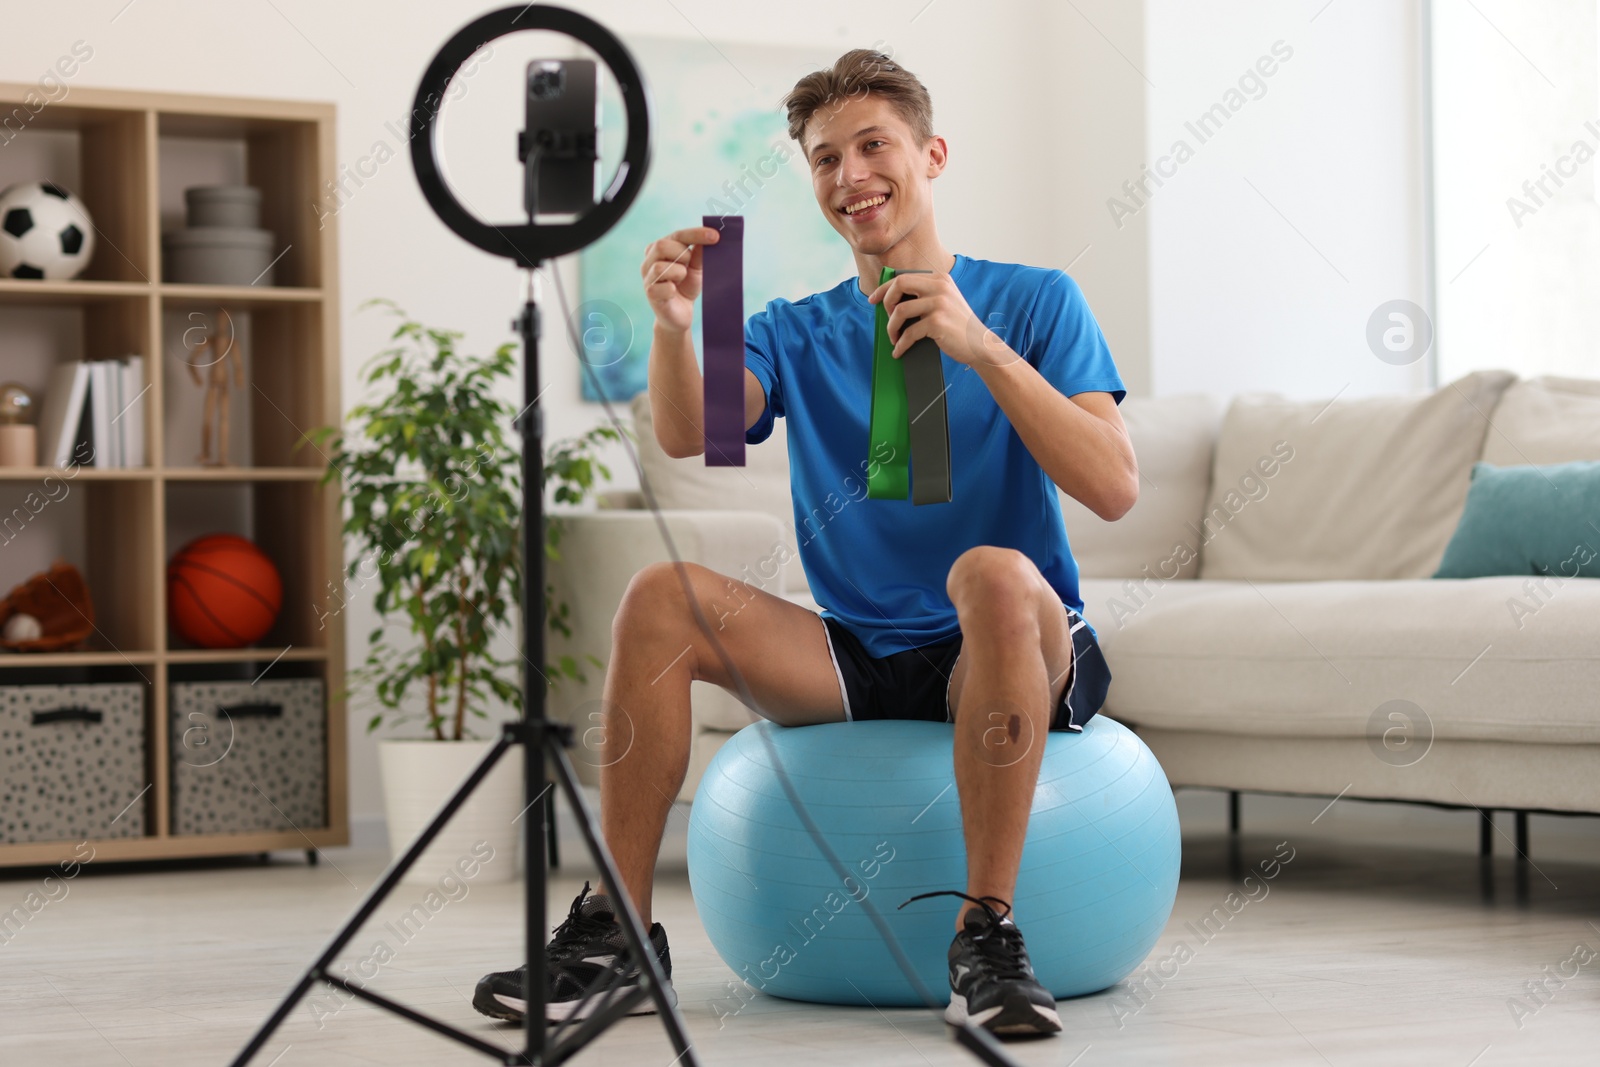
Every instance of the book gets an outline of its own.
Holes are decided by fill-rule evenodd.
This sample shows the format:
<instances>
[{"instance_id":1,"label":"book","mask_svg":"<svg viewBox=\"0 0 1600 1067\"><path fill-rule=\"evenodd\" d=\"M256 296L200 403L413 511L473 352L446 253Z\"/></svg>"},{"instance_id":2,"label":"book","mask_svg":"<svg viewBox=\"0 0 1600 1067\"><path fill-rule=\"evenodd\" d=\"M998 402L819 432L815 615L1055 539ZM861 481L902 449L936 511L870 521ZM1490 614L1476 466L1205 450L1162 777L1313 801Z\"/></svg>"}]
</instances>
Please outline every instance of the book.
<instances>
[{"instance_id":1,"label":"book","mask_svg":"<svg viewBox=\"0 0 1600 1067\"><path fill-rule=\"evenodd\" d=\"M40 466L63 468L74 462L74 450L84 409L89 382L88 365L81 361L69 361L57 365L51 372L43 402L39 427Z\"/></svg>"},{"instance_id":2,"label":"book","mask_svg":"<svg viewBox=\"0 0 1600 1067\"><path fill-rule=\"evenodd\" d=\"M124 398L125 410L122 418L125 466L142 467L147 464L145 438L144 396L147 388L144 382L144 358L137 355L129 355L124 366Z\"/></svg>"},{"instance_id":3,"label":"book","mask_svg":"<svg viewBox=\"0 0 1600 1067\"><path fill-rule=\"evenodd\" d=\"M117 360L69 361L53 368L43 403L39 427L39 465L62 468L74 464L104 468L141 467L147 465L144 366L143 356L131 355Z\"/></svg>"},{"instance_id":4,"label":"book","mask_svg":"<svg viewBox=\"0 0 1600 1067\"><path fill-rule=\"evenodd\" d=\"M108 468L115 465L114 454L111 441L112 434L111 421L115 414L110 388L109 365L103 361L94 361L89 364L90 374L88 409L90 420L90 441L92 449L92 458L88 465L98 468Z\"/></svg>"},{"instance_id":5,"label":"book","mask_svg":"<svg viewBox=\"0 0 1600 1067\"><path fill-rule=\"evenodd\" d=\"M119 360L105 361L105 373L108 386L109 405L108 432L111 456L111 466L120 468L126 466L122 418L124 410L123 383L123 363Z\"/></svg>"}]
</instances>

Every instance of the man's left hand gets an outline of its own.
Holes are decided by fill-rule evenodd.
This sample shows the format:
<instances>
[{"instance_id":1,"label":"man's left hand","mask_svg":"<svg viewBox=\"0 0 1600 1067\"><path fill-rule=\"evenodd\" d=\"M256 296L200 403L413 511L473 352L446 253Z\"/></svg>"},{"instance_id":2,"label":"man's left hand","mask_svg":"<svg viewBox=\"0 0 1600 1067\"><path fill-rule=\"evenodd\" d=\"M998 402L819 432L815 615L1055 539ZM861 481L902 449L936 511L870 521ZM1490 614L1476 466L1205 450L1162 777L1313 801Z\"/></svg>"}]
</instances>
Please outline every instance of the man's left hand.
<instances>
[{"instance_id":1,"label":"man's left hand","mask_svg":"<svg viewBox=\"0 0 1600 1067\"><path fill-rule=\"evenodd\" d=\"M900 273L878 287L868 298L871 303L883 302L888 311L888 334L894 345L893 356L899 359L917 340L931 338L941 351L955 360L969 366L979 363L997 365L1021 358L979 320L950 276L942 273ZM909 328L903 328L906 320L917 319Z\"/></svg>"}]
</instances>

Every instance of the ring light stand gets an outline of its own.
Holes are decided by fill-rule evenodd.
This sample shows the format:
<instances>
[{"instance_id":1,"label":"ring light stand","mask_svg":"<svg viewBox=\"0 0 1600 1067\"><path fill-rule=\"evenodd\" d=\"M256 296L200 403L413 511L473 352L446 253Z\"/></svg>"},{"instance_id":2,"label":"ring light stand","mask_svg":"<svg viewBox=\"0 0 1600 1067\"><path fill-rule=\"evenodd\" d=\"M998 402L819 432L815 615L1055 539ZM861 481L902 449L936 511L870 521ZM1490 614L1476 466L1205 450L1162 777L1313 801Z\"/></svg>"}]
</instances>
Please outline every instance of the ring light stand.
<instances>
[{"instance_id":1,"label":"ring light stand","mask_svg":"<svg viewBox=\"0 0 1600 1067\"><path fill-rule=\"evenodd\" d=\"M531 286L517 325L524 345L524 406L516 422L522 438L522 590L524 646L524 718L503 724L501 737L403 854L396 859L232 1064L247 1065L315 983L321 981L507 1064L560 1064L648 997L652 1000L677 1054L673 1064L697 1065L681 1016L666 994L666 979L641 922L582 795L565 747L571 744L572 727L546 720L545 683L537 665L544 662L544 611L543 423L538 372L539 312ZM413 168L428 204L452 231L482 250L512 259L531 273L546 260L584 248L615 226L639 192L649 165L649 107L644 79L621 41L589 17L563 8L536 4L493 11L468 24L446 42L429 65L417 90L409 130ZM331 964L512 744L524 746L524 817L526 935L525 1052L507 1050L330 973ZM464 208L444 180L435 155L434 135L438 108L455 73L481 46L508 34L532 30L558 31L590 47L612 71L626 105L627 137L624 159L600 201L572 223L535 224L531 199L527 223L483 223ZM578 817L579 827L621 914L617 916L633 958L642 961L640 983L618 996L601 987L585 992L601 1004L587 1020L547 1035L545 945L548 861L545 833L550 814L545 773L547 763Z\"/></svg>"}]
</instances>

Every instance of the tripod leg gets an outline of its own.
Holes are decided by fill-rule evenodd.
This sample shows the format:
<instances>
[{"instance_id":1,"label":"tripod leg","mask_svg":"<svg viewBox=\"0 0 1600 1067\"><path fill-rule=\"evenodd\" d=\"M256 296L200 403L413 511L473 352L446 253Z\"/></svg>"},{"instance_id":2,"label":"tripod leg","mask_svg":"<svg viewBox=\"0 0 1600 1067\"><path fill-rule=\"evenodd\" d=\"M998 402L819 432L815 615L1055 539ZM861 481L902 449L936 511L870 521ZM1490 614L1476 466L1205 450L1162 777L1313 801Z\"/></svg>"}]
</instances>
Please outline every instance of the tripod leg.
<instances>
[{"instance_id":1,"label":"tripod leg","mask_svg":"<svg viewBox=\"0 0 1600 1067\"><path fill-rule=\"evenodd\" d=\"M336 932L316 959L297 981L284 1000L233 1061L231 1067L244 1067L260 1050L310 988L313 982L321 980L334 960L398 884L404 875L514 742L507 736L502 736L403 854L393 861L363 900L347 923Z\"/></svg>"}]
</instances>

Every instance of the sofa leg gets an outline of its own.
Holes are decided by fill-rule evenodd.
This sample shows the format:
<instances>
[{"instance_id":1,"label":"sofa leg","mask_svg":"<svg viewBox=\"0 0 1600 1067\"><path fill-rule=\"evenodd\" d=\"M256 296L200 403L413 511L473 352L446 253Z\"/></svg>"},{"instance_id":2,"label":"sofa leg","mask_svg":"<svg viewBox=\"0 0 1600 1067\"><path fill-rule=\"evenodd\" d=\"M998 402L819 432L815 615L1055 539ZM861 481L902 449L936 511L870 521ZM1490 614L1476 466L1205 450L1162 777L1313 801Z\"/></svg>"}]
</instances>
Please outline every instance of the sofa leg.
<instances>
[{"instance_id":1,"label":"sofa leg","mask_svg":"<svg viewBox=\"0 0 1600 1067\"><path fill-rule=\"evenodd\" d=\"M1493 846L1493 832L1494 828L1492 811L1486 810L1480 810L1480 825L1479 856L1486 858L1492 856Z\"/></svg>"},{"instance_id":2,"label":"sofa leg","mask_svg":"<svg viewBox=\"0 0 1600 1067\"><path fill-rule=\"evenodd\" d=\"M1519 863L1529 862L1529 854L1528 812L1520 810L1515 813L1515 840Z\"/></svg>"},{"instance_id":3,"label":"sofa leg","mask_svg":"<svg viewBox=\"0 0 1600 1067\"><path fill-rule=\"evenodd\" d=\"M1240 831L1241 818L1240 813L1240 792L1231 790L1228 795L1228 821L1230 834L1237 835Z\"/></svg>"}]
</instances>

